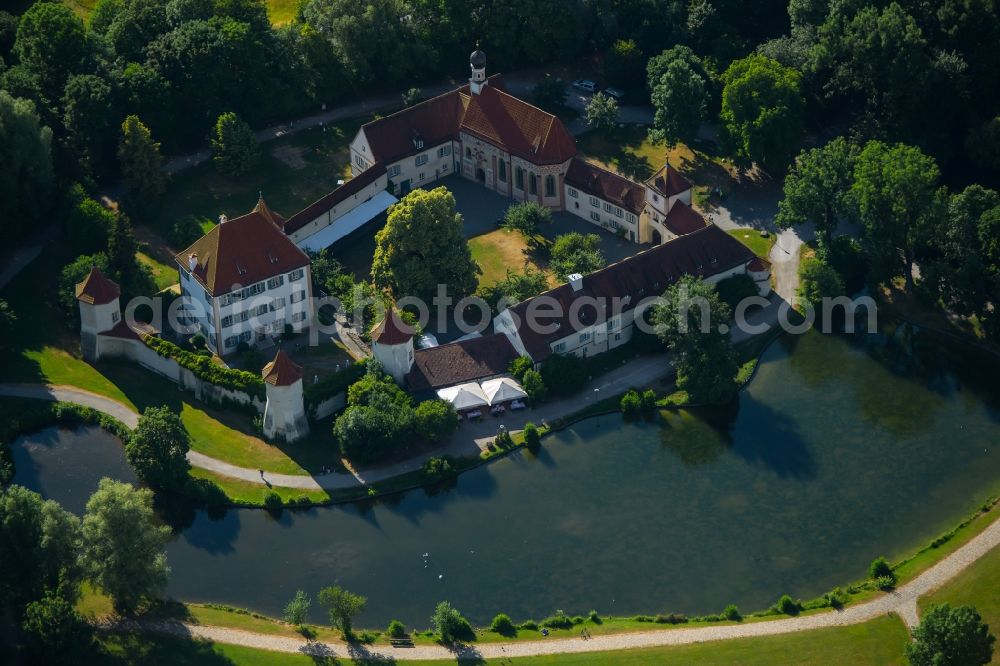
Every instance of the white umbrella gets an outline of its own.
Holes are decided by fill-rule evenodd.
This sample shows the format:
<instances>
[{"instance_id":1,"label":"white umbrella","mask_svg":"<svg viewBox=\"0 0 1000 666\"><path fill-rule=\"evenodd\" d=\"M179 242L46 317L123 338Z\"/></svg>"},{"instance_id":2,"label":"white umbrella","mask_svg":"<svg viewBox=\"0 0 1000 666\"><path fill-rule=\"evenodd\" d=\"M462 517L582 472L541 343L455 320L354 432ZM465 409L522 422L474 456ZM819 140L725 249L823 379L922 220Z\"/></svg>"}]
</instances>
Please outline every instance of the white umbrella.
<instances>
[{"instance_id":1,"label":"white umbrella","mask_svg":"<svg viewBox=\"0 0 1000 666\"><path fill-rule=\"evenodd\" d=\"M440 398L449 402L458 410L466 410L489 405L489 400L479 385L475 383L468 383L439 390L437 393Z\"/></svg>"},{"instance_id":2,"label":"white umbrella","mask_svg":"<svg viewBox=\"0 0 1000 666\"><path fill-rule=\"evenodd\" d=\"M482 389L491 405L497 404L514 400L527 398L527 394L519 384L511 378L507 377L502 377L483 382Z\"/></svg>"}]
</instances>

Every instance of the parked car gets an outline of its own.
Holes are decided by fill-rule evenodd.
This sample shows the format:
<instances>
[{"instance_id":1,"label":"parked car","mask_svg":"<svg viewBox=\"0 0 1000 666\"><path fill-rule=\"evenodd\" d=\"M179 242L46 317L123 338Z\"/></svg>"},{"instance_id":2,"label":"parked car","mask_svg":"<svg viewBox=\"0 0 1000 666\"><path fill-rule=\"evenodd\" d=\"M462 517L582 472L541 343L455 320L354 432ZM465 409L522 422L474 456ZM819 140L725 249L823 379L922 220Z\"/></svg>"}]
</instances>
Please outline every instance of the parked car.
<instances>
[{"instance_id":1,"label":"parked car","mask_svg":"<svg viewBox=\"0 0 1000 666\"><path fill-rule=\"evenodd\" d=\"M620 89L612 87L607 87L609 88L604 89L603 93L608 96L613 98L618 101L622 101L625 95L624 91Z\"/></svg>"},{"instance_id":2,"label":"parked car","mask_svg":"<svg viewBox=\"0 0 1000 666\"><path fill-rule=\"evenodd\" d=\"M597 85L594 81L587 79L579 79L574 81L572 85L576 88L584 91L592 93L597 90Z\"/></svg>"}]
</instances>

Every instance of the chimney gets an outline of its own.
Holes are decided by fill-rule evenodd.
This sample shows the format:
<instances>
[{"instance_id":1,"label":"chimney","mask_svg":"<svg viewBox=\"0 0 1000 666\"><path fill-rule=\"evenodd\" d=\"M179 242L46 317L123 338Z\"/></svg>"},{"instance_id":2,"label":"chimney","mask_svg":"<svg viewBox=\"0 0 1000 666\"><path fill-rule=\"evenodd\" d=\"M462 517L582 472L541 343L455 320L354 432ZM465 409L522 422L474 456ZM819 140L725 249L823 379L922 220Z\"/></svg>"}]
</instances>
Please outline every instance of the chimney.
<instances>
[{"instance_id":1,"label":"chimney","mask_svg":"<svg viewBox=\"0 0 1000 666\"><path fill-rule=\"evenodd\" d=\"M189 255L188 261L189 269L192 273L194 271L197 265L197 254L193 253Z\"/></svg>"},{"instance_id":2,"label":"chimney","mask_svg":"<svg viewBox=\"0 0 1000 666\"><path fill-rule=\"evenodd\" d=\"M571 286L574 293L579 292L582 288L583 275L578 273L574 273L567 276L569 283Z\"/></svg>"},{"instance_id":3,"label":"chimney","mask_svg":"<svg viewBox=\"0 0 1000 666\"><path fill-rule=\"evenodd\" d=\"M222 224L226 223L228 220L227 214L223 213L219 215L219 223Z\"/></svg>"}]
</instances>

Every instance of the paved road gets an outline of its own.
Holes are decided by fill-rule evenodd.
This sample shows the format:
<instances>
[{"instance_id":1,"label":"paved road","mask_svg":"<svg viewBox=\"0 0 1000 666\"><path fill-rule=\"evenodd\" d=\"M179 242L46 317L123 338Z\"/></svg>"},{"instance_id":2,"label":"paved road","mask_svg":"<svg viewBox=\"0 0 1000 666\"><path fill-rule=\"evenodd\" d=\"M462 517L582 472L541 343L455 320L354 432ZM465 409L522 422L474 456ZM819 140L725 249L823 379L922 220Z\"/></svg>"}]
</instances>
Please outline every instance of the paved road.
<instances>
[{"instance_id":1,"label":"paved road","mask_svg":"<svg viewBox=\"0 0 1000 666\"><path fill-rule=\"evenodd\" d=\"M308 642L298 638L261 634L215 626L203 626L170 622L149 623L141 626L149 630L280 652L303 653L318 656L394 661L443 659L454 660L499 659L542 655L635 649L777 635L823 628L856 625L894 612L912 629L918 624L917 602L919 598L937 589L1000 544L1000 519L997 519L979 535L899 589L840 611L829 611L805 616L747 623L656 630L595 636L589 639L569 638L462 646L452 650L439 646L420 646L409 648L378 647L369 649L338 643Z\"/></svg>"},{"instance_id":2,"label":"paved road","mask_svg":"<svg viewBox=\"0 0 1000 666\"><path fill-rule=\"evenodd\" d=\"M138 423L138 414L130 407L120 402L76 387L59 385L16 384L0 384L0 396L15 397L72 403L97 410L119 420L129 428L134 429Z\"/></svg>"}]
</instances>

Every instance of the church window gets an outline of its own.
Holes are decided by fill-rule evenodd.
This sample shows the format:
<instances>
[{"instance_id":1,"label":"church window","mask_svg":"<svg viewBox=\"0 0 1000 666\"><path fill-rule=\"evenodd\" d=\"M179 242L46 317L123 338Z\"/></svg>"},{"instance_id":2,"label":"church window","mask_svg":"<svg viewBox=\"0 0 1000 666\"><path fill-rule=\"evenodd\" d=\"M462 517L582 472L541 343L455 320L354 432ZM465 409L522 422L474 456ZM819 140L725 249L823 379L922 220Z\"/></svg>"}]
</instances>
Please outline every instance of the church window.
<instances>
[{"instance_id":1,"label":"church window","mask_svg":"<svg viewBox=\"0 0 1000 666\"><path fill-rule=\"evenodd\" d=\"M519 166L515 168L515 185L518 189L523 190L524 188L524 170Z\"/></svg>"},{"instance_id":2,"label":"church window","mask_svg":"<svg viewBox=\"0 0 1000 666\"><path fill-rule=\"evenodd\" d=\"M506 169L506 163L502 160L498 162L498 177L500 181L506 182L507 178Z\"/></svg>"},{"instance_id":3,"label":"church window","mask_svg":"<svg viewBox=\"0 0 1000 666\"><path fill-rule=\"evenodd\" d=\"M537 184L537 176L533 173L529 173L529 190L530 194L537 194L538 189Z\"/></svg>"},{"instance_id":4,"label":"church window","mask_svg":"<svg viewBox=\"0 0 1000 666\"><path fill-rule=\"evenodd\" d=\"M556 186L555 177L552 175L547 175L545 178L545 197L554 197L556 193Z\"/></svg>"}]
</instances>

